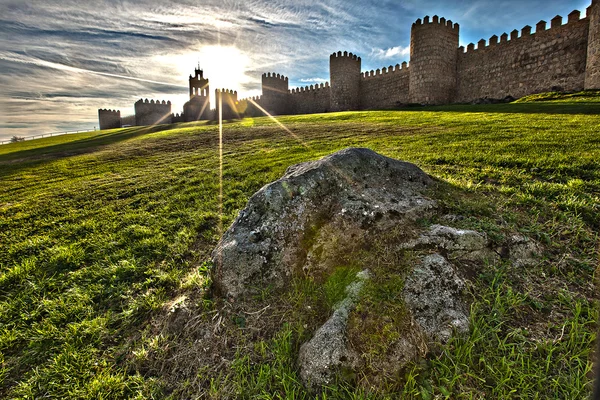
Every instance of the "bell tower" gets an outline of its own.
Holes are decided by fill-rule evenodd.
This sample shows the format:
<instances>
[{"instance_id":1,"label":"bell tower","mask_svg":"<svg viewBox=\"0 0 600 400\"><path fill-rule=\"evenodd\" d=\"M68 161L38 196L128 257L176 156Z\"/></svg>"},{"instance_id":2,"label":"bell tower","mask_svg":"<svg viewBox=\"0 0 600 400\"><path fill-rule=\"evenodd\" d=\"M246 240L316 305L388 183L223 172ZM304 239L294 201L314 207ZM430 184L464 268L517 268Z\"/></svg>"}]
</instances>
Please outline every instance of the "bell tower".
<instances>
[{"instance_id":1,"label":"bell tower","mask_svg":"<svg viewBox=\"0 0 600 400\"><path fill-rule=\"evenodd\" d=\"M184 119L186 122L209 119L210 106L209 97L209 80L204 78L203 71L198 63L194 76L190 75L189 80L189 92L190 100L184 106Z\"/></svg>"}]
</instances>

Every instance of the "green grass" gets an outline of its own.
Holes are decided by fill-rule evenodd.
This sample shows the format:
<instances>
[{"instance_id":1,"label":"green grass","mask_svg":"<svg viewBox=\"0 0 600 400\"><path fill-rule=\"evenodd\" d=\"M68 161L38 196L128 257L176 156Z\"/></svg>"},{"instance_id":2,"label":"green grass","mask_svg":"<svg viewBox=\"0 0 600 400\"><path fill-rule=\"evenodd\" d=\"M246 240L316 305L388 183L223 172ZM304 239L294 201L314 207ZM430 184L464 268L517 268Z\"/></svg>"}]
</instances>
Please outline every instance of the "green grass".
<instances>
[{"instance_id":1,"label":"green grass","mask_svg":"<svg viewBox=\"0 0 600 400\"><path fill-rule=\"evenodd\" d=\"M146 129L134 128L69 135L0 146L0 398L187 398L198 396L218 398L309 398L299 383L294 359L300 344L309 336L311 327L326 317L327 307L316 300L338 301L350 269L341 269L325 288L313 282L298 282L286 303L292 315L245 314L238 309L233 319L210 291L209 270L204 263L219 238L218 173L218 130L214 124L194 123ZM416 163L430 174L446 182L440 201L444 211L465 216L459 225L482 230L498 241L511 232L521 232L545 245L544 259L536 268L520 269L507 265L492 265L472 281L472 328L468 338L453 340L440 354L369 390L369 375L332 387L322 398L444 398L583 398L589 391L591 350L598 318L598 236L600 227L600 120L596 95L588 94L512 104L481 106L449 106L407 111L353 112L277 118L297 136L293 137L267 118L248 119L224 125L224 227L229 225L250 196L263 185L281 176L289 165L318 158L348 146L368 147L384 155ZM200 346L187 333L167 328L183 310L193 310L207 327L224 316L222 324L239 348L226 347L218 368L213 365L177 365L174 357L190 346ZM267 323L272 336L252 337L252 326ZM381 336L363 344L376 355ZM385 292L373 292L373 301L395 293ZM256 304L268 302L272 295L267 292Z\"/></svg>"}]
</instances>

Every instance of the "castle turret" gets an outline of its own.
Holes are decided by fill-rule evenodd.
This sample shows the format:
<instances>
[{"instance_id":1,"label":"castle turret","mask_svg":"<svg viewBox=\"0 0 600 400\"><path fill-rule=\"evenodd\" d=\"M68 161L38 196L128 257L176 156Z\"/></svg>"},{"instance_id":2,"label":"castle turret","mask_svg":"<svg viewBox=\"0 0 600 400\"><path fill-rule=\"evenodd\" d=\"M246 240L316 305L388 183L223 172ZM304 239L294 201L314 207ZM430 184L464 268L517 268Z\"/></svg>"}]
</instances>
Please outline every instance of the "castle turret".
<instances>
[{"instance_id":1,"label":"castle turret","mask_svg":"<svg viewBox=\"0 0 600 400\"><path fill-rule=\"evenodd\" d=\"M587 17L589 21L588 45L587 52L586 75L585 80L585 89L600 89L600 0L592 0L592 4L587 10Z\"/></svg>"},{"instance_id":2,"label":"castle turret","mask_svg":"<svg viewBox=\"0 0 600 400\"><path fill-rule=\"evenodd\" d=\"M330 71L331 93L331 111L341 111L358 110L360 105L360 91L361 69L361 58L347 52L333 53L330 57Z\"/></svg>"},{"instance_id":3,"label":"castle turret","mask_svg":"<svg viewBox=\"0 0 600 400\"><path fill-rule=\"evenodd\" d=\"M288 92L289 82L287 77L274 73L264 73L262 76L262 105L271 115L280 115L289 113L288 100Z\"/></svg>"},{"instance_id":4,"label":"castle turret","mask_svg":"<svg viewBox=\"0 0 600 400\"><path fill-rule=\"evenodd\" d=\"M98 109L99 121L99 129L101 130L108 129L121 128L122 125L121 122L120 110Z\"/></svg>"},{"instance_id":5,"label":"castle turret","mask_svg":"<svg viewBox=\"0 0 600 400\"><path fill-rule=\"evenodd\" d=\"M455 96L457 81L457 66L459 35L459 25L436 16L430 21L428 15L423 21L417 20L412 26L411 34L410 63L411 70L409 88L410 102L425 104L445 104L453 101Z\"/></svg>"}]
</instances>

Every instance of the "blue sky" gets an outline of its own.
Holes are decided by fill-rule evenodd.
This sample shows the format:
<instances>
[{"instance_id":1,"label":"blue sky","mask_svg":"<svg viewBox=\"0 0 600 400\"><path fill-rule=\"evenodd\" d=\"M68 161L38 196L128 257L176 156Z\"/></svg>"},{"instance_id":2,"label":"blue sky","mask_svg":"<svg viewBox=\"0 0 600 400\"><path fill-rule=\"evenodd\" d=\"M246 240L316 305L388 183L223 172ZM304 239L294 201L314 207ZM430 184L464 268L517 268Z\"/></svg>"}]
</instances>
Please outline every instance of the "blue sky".
<instances>
[{"instance_id":1,"label":"blue sky","mask_svg":"<svg viewBox=\"0 0 600 400\"><path fill-rule=\"evenodd\" d=\"M346 50L361 56L363 71L409 61L410 28L414 21L427 15L444 17L460 24L460 43L464 45L530 25L534 28L539 19L549 21L556 15L562 15L566 23L568 13L576 9L584 14L591 0L464 0L444 1L422 0L268 0L139 1L115 0L16 0L0 0L0 139L41 133L98 127L97 108L121 109L122 115L133 114L133 103L140 98L172 100L174 112L180 112L187 96L187 80L199 60L213 91L217 87L237 90L241 97L259 94L261 73L276 72L290 77L290 88L329 80L329 53Z\"/></svg>"}]
</instances>

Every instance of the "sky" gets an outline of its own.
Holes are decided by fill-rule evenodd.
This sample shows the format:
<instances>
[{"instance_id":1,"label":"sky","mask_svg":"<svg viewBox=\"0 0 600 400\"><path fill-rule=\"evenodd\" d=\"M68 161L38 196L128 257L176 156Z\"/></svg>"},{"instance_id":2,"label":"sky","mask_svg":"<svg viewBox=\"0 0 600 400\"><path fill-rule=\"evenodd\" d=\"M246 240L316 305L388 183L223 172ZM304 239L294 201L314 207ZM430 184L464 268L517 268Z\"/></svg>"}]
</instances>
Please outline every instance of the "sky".
<instances>
[{"instance_id":1,"label":"sky","mask_svg":"<svg viewBox=\"0 0 600 400\"><path fill-rule=\"evenodd\" d=\"M216 87L237 90L239 98L259 95L262 72L276 72L289 77L290 88L329 81L329 54L339 51L353 52L361 57L363 72L409 61L410 28L415 19L436 15L460 23L460 44L464 45L530 25L533 29L539 20L550 21L555 15L563 15L565 24L570 11L580 10L583 18L591 0L296 0L148 0L138 1L116 0L0 0L0 140L45 133L98 128L98 108L120 109L122 116L132 115L134 102L141 98L171 100L173 112L180 112L188 98L188 77L199 63L210 83L211 95Z\"/></svg>"}]
</instances>

